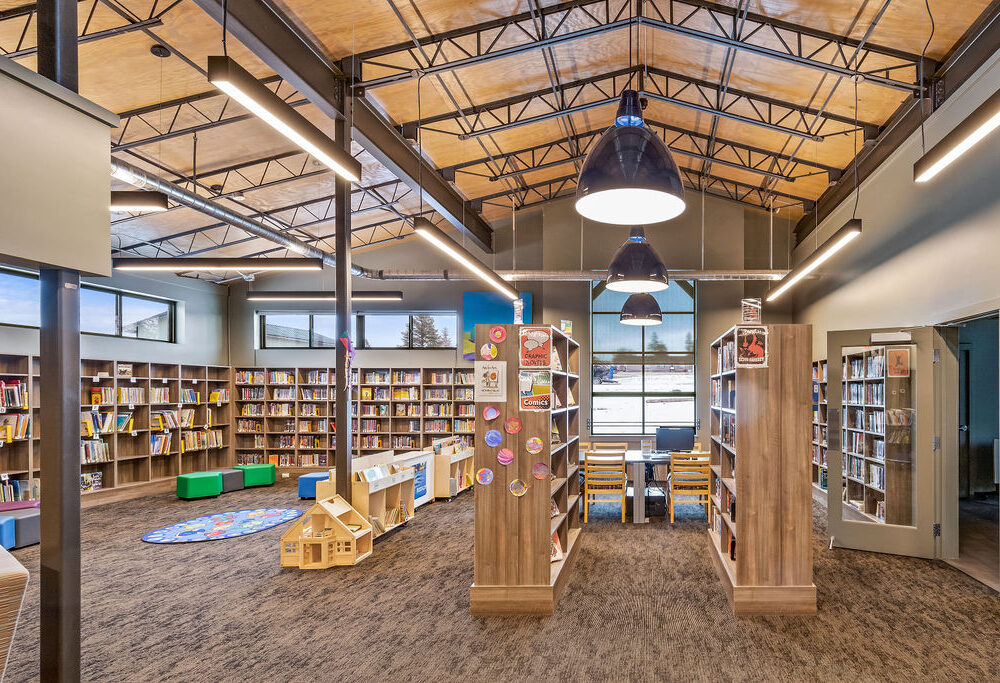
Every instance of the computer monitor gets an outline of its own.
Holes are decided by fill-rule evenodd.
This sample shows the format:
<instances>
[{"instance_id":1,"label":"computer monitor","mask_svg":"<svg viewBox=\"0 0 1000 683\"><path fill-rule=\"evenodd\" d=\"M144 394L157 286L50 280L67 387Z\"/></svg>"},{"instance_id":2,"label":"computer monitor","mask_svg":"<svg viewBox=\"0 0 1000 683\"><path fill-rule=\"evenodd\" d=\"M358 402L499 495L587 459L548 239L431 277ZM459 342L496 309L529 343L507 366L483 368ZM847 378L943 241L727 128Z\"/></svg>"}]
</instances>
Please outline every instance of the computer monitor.
<instances>
[{"instance_id":1,"label":"computer monitor","mask_svg":"<svg viewBox=\"0 0 1000 683\"><path fill-rule=\"evenodd\" d=\"M688 451L693 450L695 434L693 427L658 427L656 431L656 451Z\"/></svg>"}]
</instances>

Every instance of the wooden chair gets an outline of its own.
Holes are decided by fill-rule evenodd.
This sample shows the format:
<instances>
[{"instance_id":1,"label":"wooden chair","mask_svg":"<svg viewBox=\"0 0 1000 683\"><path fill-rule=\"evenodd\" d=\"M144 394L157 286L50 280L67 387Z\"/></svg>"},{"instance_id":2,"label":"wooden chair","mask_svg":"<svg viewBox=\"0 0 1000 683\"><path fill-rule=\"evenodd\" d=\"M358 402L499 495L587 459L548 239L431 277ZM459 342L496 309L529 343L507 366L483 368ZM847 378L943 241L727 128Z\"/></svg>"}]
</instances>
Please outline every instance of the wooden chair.
<instances>
[{"instance_id":1,"label":"wooden chair","mask_svg":"<svg viewBox=\"0 0 1000 683\"><path fill-rule=\"evenodd\" d=\"M668 503L670 523L674 524L674 507L676 503L690 503L704 505L707 516L709 514L710 498L710 476L709 472L710 458L709 452L694 452L692 453L671 453L668 494ZM694 499L676 500L676 496L683 496Z\"/></svg>"},{"instance_id":2,"label":"wooden chair","mask_svg":"<svg viewBox=\"0 0 1000 683\"><path fill-rule=\"evenodd\" d=\"M609 450L602 443L600 451L590 450L585 453L584 466L584 523L588 521L589 505L594 502L621 502L621 521L625 523L627 477L625 459L625 449Z\"/></svg>"}]
</instances>

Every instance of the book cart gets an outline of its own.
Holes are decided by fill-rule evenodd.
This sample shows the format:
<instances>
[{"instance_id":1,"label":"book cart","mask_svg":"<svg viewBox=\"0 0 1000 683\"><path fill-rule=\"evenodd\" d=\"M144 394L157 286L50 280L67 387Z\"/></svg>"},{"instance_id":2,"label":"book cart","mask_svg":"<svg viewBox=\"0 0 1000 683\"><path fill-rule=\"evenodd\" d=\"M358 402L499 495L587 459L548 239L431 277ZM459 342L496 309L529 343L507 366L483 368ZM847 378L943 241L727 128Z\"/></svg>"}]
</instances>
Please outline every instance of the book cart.
<instances>
[{"instance_id":1,"label":"book cart","mask_svg":"<svg viewBox=\"0 0 1000 683\"><path fill-rule=\"evenodd\" d=\"M578 475L580 419L577 402L579 375L579 346L576 341L548 325L476 325L477 346L487 343L486 354L478 347L475 372L503 374L500 383L490 380L490 394L477 384L475 452L476 456L474 582L470 589L470 608L473 615L552 614L578 554L580 530L580 484Z\"/></svg>"},{"instance_id":2,"label":"book cart","mask_svg":"<svg viewBox=\"0 0 1000 683\"><path fill-rule=\"evenodd\" d=\"M755 325L766 330L766 363L757 367L736 367L738 327L729 330L711 345L711 510L708 534L711 556L735 615L790 614L812 614L816 612L816 589L812 579L812 525L809 463L802 456L811 442L811 397L810 393L811 329L808 325Z\"/></svg>"}]
</instances>

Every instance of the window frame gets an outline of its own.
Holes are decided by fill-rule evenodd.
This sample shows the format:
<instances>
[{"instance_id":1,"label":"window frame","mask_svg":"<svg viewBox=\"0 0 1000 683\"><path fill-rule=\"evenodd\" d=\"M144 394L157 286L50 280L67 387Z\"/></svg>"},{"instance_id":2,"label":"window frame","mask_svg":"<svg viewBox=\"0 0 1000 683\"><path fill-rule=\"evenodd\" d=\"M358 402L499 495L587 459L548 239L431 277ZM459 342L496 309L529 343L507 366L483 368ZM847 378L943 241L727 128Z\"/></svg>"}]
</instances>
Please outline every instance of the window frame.
<instances>
[{"instance_id":1,"label":"window frame","mask_svg":"<svg viewBox=\"0 0 1000 683\"><path fill-rule=\"evenodd\" d=\"M315 327L314 318L318 315L336 315L329 313L318 313L307 311L271 311L269 312L258 312L258 320L259 348L271 350L295 350L299 351L308 350L329 350L336 346L315 346L314 341ZM307 345L303 346L279 346L267 345L266 340L267 336L266 331L266 320L269 315L277 316L284 315L300 315L308 317L308 336Z\"/></svg>"},{"instance_id":2,"label":"window frame","mask_svg":"<svg viewBox=\"0 0 1000 683\"><path fill-rule=\"evenodd\" d=\"M378 311L376 312L358 312L356 320L356 334L358 341L357 348L368 350L457 350L459 330L458 324L459 320L457 311ZM408 316L407 335L408 342L407 346L369 346L365 344L365 318L369 316L376 317L381 315ZM449 346L413 346L413 333L414 317L422 315L433 316L449 316L454 318L454 325L453 344Z\"/></svg>"},{"instance_id":3,"label":"window frame","mask_svg":"<svg viewBox=\"0 0 1000 683\"><path fill-rule=\"evenodd\" d=\"M115 326L116 332L112 334L100 332L83 331L79 333L97 337L116 338L139 341L166 343L176 343L177 335L177 302L166 298L143 294L82 282L79 289L109 293L115 296ZM123 332L122 302L124 297L166 304L168 311L168 339L158 339L138 336L127 336ZM32 280L39 281L37 274L4 267L0 267L0 273ZM40 329L40 325L27 325L0 321L0 325L25 329Z\"/></svg>"},{"instance_id":4,"label":"window frame","mask_svg":"<svg viewBox=\"0 0 1000 683\"><path fill-rule=\"evenodd\" d=\"M596 319L601 316L619 316L618 312L594 310L595 287L591 289L590 362L590 385L591 391L589 427L593 436L632 438L653 436L659 423L652 425L654 432L646 431L652 426L647 421L647 399L660 397L691 398L694 412L690 423L682 423L670 426L694 427L697 420L697 320L697 281L690 281L693 289L691 310L660 310L663 315L680 314L692 316L692 351L647 351L647 331L655 332L657 326L638 326L640 337L638 350L620 351L594 351L595 345ZM593 372L595 357L599 360L616 354L627 354L636 360L641 370L641 391L619 392L595 390ZM639 399L640 407L639 432L595 432L594 397L607 398ZM670 357L686 354L692 355L692 391L646 391L646 367L669 364Z\"/></svg>"}]
</instances>

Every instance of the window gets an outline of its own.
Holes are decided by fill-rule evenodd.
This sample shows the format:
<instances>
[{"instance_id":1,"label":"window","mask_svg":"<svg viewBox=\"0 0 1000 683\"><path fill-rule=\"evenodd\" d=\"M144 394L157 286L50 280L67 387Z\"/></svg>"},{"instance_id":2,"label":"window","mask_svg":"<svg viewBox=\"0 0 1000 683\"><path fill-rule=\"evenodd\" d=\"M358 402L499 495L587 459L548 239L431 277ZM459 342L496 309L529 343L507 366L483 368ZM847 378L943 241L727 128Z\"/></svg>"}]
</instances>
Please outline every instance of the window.
<instances>
[{"instance_id":1,"label":"window","mask_svg":"<svg viewBox=\"0 0 1000 683\"><path fill-rule=\"evenodd\" d=\"M175 323L176 303L168 300L125 293L121 291L88 285L82 285L80 291L80 327L82 333L124 337L147 340L172 342L175 338ZM6 324L36 327L40 326L40 284L37 275L0 269L0 324Z\"/></svg>"},{"instance_id":2,"label":"window","mask_svg":"<svg viewBox=\"0 0 1000 683\"><path fill-rule=\"evenodd\" d=\"M456 347L457 315L453 313L415 313L413 314L364 314L358 316L358 336L361 348L451 349Z\"/></svg>"},{"instance_id":3,"label":"window","mask_svg":"<svg viewBox=\"0 0 1000 683\"><path fill-rule=\"evenodd\" d=\"M335 348L337 336L336 325L336 314L287 313L269 313L259 315L261 348Z\"/></svg>"},{"instance_id":4,"label":"window","mask_svg":"<svg viewBox=\"0 0 1000 683\"><path fill-rule=\"evenodd\" d=\"M629 294L607 290L601 282L592 291L592 409L591 422L593 435L654 434L657 426L692 426L694 422L694 405L695 370L694 366L695 332L694 283L673 280L667 290L653 294L659 303L663 316L662 325L645 327L621 325L619 313Z\"/></svg>"}]
</instances>

